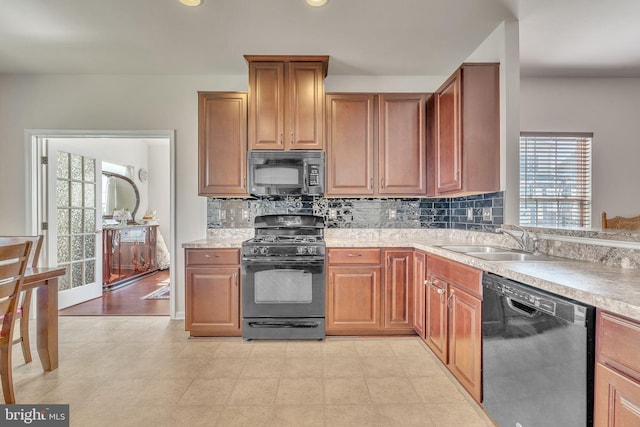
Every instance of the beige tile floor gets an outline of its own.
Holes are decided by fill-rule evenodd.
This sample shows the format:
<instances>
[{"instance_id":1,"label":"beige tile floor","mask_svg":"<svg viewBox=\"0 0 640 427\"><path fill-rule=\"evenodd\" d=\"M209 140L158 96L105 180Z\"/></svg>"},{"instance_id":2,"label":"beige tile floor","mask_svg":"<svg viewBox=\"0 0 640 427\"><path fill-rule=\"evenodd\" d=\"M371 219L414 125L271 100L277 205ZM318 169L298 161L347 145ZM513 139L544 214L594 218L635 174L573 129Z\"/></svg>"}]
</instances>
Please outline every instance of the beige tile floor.
<instances>
[{"instance_id":1,"label":"beige tile floor","mask_svg":"<svg viewBox=\"0 0 640 427\"><path fill-rule=\"evenodd\" d=\"M160 317L60 317L60 366L56 371L44 373L35 353L33 363L25 364L18 346L14 346L14 381L18 403L70 404L71 426L297 426L364 426L442 426L463 427L492 425L418 338L329 338L324 341L264 341L244 342L239 338L209 338L189 339L182 322Z\"/></svg>"}]
</instances>

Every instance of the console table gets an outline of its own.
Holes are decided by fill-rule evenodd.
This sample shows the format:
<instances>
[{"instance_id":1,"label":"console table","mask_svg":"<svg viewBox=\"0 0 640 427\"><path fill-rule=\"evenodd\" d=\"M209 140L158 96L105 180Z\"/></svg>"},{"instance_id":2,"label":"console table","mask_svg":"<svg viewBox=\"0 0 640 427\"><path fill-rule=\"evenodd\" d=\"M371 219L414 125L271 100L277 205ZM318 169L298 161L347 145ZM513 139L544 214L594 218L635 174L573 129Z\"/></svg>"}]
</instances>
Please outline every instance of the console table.
<instances>
[{"instance_id":1,"label":"console table","mask_svg":"<svg viewBox=\"0 0 640 427\"><path fill-rule=\"evenodd\" d=\"M122 225L124 226L103 227L103 289L110 290L145 275L157 271L156 257L157 225Z\"/></svg>"}]
</instances>

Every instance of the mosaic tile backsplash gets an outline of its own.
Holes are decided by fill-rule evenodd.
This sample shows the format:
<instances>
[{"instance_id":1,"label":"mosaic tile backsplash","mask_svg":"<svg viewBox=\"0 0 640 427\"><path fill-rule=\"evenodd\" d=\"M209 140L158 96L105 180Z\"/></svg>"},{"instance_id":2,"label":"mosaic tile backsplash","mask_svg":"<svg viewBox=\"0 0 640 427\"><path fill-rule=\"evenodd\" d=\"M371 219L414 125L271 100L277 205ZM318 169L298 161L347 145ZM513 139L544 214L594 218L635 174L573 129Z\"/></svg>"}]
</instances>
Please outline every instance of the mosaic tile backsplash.
<instances>
[{"instance_id":1,"label":"mosaic tile backsplash","mask_svg":"<svg viewBox=\"0 0 640 427\"><path fill-rule=\"evenodd\" d=\"M325 217L326 228L447 228L482 231L491 231L503 224L504 192L498 192L471 196L451 198L398 198L388 199L300 197L285 197L234 199L210 198L207 205L208 228L253 228L253 219L259 215L293 213L311 214Z\"/></svg>"}]
</instances>

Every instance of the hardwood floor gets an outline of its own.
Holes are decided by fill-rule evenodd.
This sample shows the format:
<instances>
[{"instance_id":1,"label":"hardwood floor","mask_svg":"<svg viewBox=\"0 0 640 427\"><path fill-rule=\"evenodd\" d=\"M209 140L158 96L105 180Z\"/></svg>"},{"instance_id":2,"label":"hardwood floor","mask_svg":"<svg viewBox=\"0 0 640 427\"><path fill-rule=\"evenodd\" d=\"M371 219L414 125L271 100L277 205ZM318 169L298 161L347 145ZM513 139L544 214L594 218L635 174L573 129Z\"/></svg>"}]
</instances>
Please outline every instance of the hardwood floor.
<instances>
[{"instance_id":1,"label":"hardwood floor","mask_svg":"<svg viewBox=\"0 0 640 427\"><path fill-rule=\"evenodd\" d=\"M169 283L169 270L164 270L145 277L132 284L113 291L105 292L102 297L91 300L59 311L59 316L108 316L112 315L117 316L123 315L158 316L169 316L169 299L146 300L140 298L152 292L160 287Z\"/></svg>"}]
</instances>

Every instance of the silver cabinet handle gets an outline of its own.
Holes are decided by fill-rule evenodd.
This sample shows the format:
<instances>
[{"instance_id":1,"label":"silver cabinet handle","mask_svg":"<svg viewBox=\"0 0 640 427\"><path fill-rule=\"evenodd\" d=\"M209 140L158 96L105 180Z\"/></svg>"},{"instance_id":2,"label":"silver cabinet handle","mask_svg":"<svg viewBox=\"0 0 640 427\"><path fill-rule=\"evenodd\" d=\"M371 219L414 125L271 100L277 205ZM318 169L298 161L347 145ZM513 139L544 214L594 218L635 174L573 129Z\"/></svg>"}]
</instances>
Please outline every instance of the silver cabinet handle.
<instances>
[{"instance_id":1,"label":"silver cabinet handle","mask_svg":"<svg viewBox=\"0 0 640 427\"><path fill-rule=\"evenodd\" d=\"M209 254L205 254L205 257L208 258L216 258L220 257L219 255L215 254L213 255Z\"/></svg>"},{"instance_id":2,"label":"silver cabinet handle","mask_svg":"<svg viewBox=\"0 0 640 427\"><path fill-rule=\"evenodd\" d=\"M360 257L363 255L361 254L356 254L348 253L347 256L352 257Z\"/></svg>"}]
</instances>

